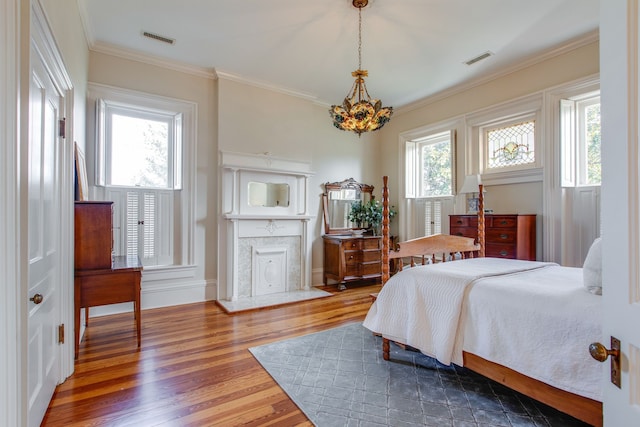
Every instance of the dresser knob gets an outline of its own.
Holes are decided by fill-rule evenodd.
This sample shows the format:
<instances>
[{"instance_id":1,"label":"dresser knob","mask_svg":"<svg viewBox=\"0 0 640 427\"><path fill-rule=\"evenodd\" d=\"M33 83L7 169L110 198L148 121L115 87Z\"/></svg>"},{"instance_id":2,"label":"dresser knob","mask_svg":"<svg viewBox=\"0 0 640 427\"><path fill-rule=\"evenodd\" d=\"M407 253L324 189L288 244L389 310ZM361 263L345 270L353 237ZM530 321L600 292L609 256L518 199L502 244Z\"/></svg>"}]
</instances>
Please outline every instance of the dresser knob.
<instances>
[{"instance_id":1,"label":"dresser knob","mask_svg":"<svg viewBox=\"0 0 640 427\"><path fill-rule=\"evenodd\" d=\"M503 240L508 238L508 235L504 234L501 234L500 236L501 240L502 238Z\"/></svg>"},{"instance_id":2,"label":"dresser knob","mask_svg":"<svg viewBox=\"0 0 640 427\"><path fill-rule=\"evenodd\" d=\"M504 257L506 257L508 254L508 252L503 250L503 251L500 252L500 255Z\"/></svg>"}]
</instances>

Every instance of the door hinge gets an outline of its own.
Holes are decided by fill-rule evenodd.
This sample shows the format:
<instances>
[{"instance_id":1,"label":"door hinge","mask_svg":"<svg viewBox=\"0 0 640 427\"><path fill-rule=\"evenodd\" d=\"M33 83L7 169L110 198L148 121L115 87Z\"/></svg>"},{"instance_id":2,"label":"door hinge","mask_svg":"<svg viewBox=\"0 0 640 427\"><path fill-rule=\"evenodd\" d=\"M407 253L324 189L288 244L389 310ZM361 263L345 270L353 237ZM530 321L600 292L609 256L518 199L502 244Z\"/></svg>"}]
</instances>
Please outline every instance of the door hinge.
<instances>
[{"instance_id":1,"label":"door hinge","mask_svg":"<svg viewBox=\"0 0 640 427\"><path fill-rule=\"evenodd\" d=\"M65 329L64 324L62 324L58 326L58 343L60 344L64 344L64 340L65 332L64 334Z\"/></svg>"},{"instance_id":2,"label":"door hinge","mask_svg":"<svg viewBox=\"0 0 640 427\"><path fill-rule=\"evenodd\" d=\"M63 140L66 136L66 118L63 118L59 120L59 137L63 138Z\"/></svg>"}]
</instances>

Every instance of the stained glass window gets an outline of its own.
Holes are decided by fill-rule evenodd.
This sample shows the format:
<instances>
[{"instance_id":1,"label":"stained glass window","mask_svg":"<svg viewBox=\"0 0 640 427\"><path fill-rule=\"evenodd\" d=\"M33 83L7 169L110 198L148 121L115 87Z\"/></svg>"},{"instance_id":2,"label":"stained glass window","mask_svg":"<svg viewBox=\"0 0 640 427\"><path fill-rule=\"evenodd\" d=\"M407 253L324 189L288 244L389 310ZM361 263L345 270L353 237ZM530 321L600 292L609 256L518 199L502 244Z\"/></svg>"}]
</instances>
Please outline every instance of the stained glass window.
<instances>
[{"instance_id":1,"label":"stained glass window","mask_svg":"<svg viewBox=\"0 0 640 427\"><path fill-rule=\"evenodd\" d=\"M531 121L515 124L500 128L488 130L486 134L487 146L488 151L487 156L488 160L487 164L488 168L500 168L530 164L535 162L535 146L534 142L535 128L535 120Z\"/></svg>"}]
</instances>

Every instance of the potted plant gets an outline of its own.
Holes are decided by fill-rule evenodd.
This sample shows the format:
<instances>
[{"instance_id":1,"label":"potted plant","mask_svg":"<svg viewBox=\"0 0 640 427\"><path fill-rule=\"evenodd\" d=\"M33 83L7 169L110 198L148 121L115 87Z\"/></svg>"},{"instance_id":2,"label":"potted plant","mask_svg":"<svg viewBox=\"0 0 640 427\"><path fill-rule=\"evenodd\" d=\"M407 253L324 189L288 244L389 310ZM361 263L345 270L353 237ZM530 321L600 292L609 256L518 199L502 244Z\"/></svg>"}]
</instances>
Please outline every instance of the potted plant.
<instances>
[{"instance_id":1,"label":"potted plant","mask_svg":"<svg viewBox=\"0 0 640 427\"><path fill-rule=\"evenodd\" d=\"M367 222L365 216L365 207L361 201L355 201L352 205L348 215L348 219L351 223L356 224L356 228L360 228Z\"/></svg>"},{"instance_id":2,"label":"potted plant","mask_svg":"<svg viewBox=\"0 0 640 427\"><path fill-rule=\"evenodd\" d=\"M383 208L382 203L373 199L365 203L358 201L352 205L349 215L349 220L354 223L359 227L366 225L367 227L371 229L374 235L380 235L383 216L382 214ZM397 213L391 206L389 209L389 216L390 222Z\"/></svg>"}]
</instances>

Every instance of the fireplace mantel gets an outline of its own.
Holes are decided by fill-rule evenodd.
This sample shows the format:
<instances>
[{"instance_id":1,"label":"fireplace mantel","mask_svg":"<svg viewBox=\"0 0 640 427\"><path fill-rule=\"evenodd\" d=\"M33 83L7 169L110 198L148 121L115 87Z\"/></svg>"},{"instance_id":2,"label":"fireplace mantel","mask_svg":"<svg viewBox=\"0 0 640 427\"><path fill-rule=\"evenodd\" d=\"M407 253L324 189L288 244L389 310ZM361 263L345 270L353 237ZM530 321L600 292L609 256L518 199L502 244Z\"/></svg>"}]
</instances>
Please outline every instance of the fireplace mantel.
<instances>
[{"instance_id":1,"label":"fireplace mantel","mask_svg":"<svg viewBox=\"0 0 640 427\"><path fill-rule=\"evenodd\" d=\"M220 189L221 199L219 219L219 255L217 300L231 301L256 296L256 292L263 294L271 289L275 292L290 292L298 290L309 290L311 286L311 230L309 224L313 216L308 213L308 195L309 179L313 174L308 163L295 160L276 158L268 154L249 154L220 152ZM275 184L288 189L283 202L276 205L260 201L256 203L248 188L254 183Z\"/></svg>"}]
</instances>

